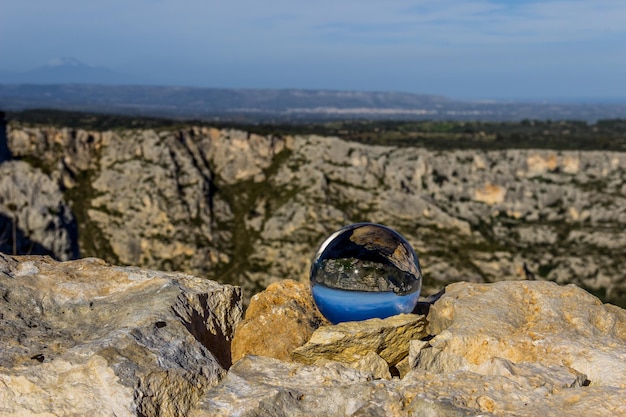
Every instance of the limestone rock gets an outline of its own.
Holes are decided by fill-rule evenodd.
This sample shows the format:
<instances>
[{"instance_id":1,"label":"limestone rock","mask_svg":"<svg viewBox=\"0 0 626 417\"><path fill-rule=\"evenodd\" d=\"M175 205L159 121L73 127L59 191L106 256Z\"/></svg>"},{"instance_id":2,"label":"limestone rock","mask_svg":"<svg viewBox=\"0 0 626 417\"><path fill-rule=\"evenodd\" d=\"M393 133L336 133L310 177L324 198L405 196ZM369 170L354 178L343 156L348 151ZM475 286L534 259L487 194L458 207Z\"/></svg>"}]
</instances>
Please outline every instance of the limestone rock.
<instances>
[{"instance_id":1,"label":"limestone rock","mask_svg":"<svg viewBox=\"0 0 626 417\"><path fill-rule=\"evenodd\" d=\"M206 392L191 416L304 416L313 415L336 416L513 416L528 417L540 415L550 417L574 414L589 416L626 415L626 378L623 374L624 318L626 311L612 305L603 305L593 296L574 286L562 287L552 283L519 281L488 284L457 283L447 287L444 294L430 306L428 328L431 337L412 339L410 360L414 368L402 378L377 379L373 372L355 370L356 364L344 364L326 359L318 359L313 366L256 356L246 356L234 365L220 384ZM315 333L342 326L351 328L376 326L372 321L321 327ZM367 357L375 358L370 350Z\"/></svg>"},{"instance_id":2,"label":"limestone rock","mask_svg":"<svg viewBox=\"0 0 626 417\"><path fill-rule=\"evenodd\" d=\"M78 222L81 254L106 258L110 262L167 270L177 270L243 286L245 299L283 277L306 282L314 249L331 233L342 226L359 221L381 222L400 232L416 249L426 278L421 291L427 296L449 283L461 280L484 282L524 279L529 276L561 283L575 283L614 303L626 305L624 230L626 226L626 152L527 150L473 150L431 151L421 148L369 146L332 137L258 135L235 130L188 126L177 129L132 129L100 132L47 126L31 127L10 123L7 140L14 158L32 161L61 186Z\"/></svg>"},{"instance_id":3,"label":"limestone rock","mask_svg":"<svg viewBox=\"0 0 626 417\"><path fill-rule=\"evenodd\" d=\"M232 215L218 199L211 200L207 197L214 194L214 177L204 160L194 131L177 134L148 130L133 133L133 140L124 135L112 135L108 143L100 152L99 169L95 171L88 185L93 197L86 202L86 221L98 234L102 251L109 250L116 261L125 264L184 271L202 275L208 270L228 262L228 256L224 253L229 235L219 234L215 229L216 223L231 220Z\"/></svg>"},{"instance_id":4,"label":"limestone rock","mask_svg":"<svg viewBox=\"0 0 626 417\"><path fill-rule=\"evenodd\" d=\"M475 190L474 199L477 201L484 203L488 205L500 204L504 202L506 194L506 189L500 186L488 183L482 187Z\"/></svg>"},{"instance_id":5,"label":"limestone rock","mask_svg":"<svg viewBox=\"0 0 626 417\"><path fill-rule=\"evenodd\" d=\"M190 416L196 417L205 416L264 416L268 415L277 416L285 415L296 416L319 415L327 416L352 415L359 410L365 410L369 406L393 416L393 409L398 407L399 397L397 393L390 393L383 388L368 384L372 375L346 367L336 362L328 362L319 367L279 361L272 358L249 356L235 363L222 383L205 394L199 406Z\"/></svg>"},{"instance_id":6,"label":"limestone rock","mask_svg":"<svg viewBox=\"0 0 626 417\"><path fill-rule=\"evenodd\" d=\"M445 294L434 303L429 312L427 332L433 336L431 340L412 342L410 358L414 369L443 373L464 369L483 374L494 367L490 364L495 360L505 360L515 363L539 363L543 366L563 367L585 375L593 386L609 386L626 388L626 311L610 304L602 304L598 299L574 285L560 286L549 282L531 281L490 283L486 284L458 283L446 287Z\"/></svg>"},{"instance_id":7,"label":"limestone rock","mask_svg":"<svg viewBox=\"0 0 626 417\"><path fill-rule=\"evenodd\" d=\"M57 183L41 171L22 161L6 161L0 165L0 250L7 253L28 254L50 255L62 261L78 257L78 241L76 221Z\"/></svg>"},{"instance_id":8,"label":"limestone rock","mask_svg":"<svg viewBox=\"0 0 626 417\"><path fill-rule=\"evenodd\" d=\"M510 379L503 375L486 375L465 371L437 374L413 371L403 379L373 380L371 374L360 372L332 361L315 366L284 362L269 358L248 356L235 364L221 383L207 392L190 415L195 417L206 416L307 416L312 415L335 416L413 416L417 415L436 416L559 416L569 413L593 416L622 415L626 410L623 398L626 390L612 387L574 386L563 385L562 374L558 372L556 380L551 369L536 365L530 382L520 379Z\"/></svg>"},{"instance_id":9,"label":"limestone rock","mask_svg":"<svg viewBox=\"0 0 626 417\"><path fill-rule=\"evenodd\" d=\"M388 363L379 355L370 350L364 356L360 357L357 361L349 363L348 364L351 368L372 373L375 379L391 379L391 376Z\"/></svg>"},{"instance_id":10,"label":"limestone rock","mask_svg":"<svg viewBox=\"0 0 626 417\"><path fill-rule=\"evenodd\" d=\"M343 362L355 362L372 351L384 359L390 366L394 366L408 355L410 340L419 339L426 335L426 317L422 315L410 314L401 314L384 319L373 319L356 322L346 322L330 326L323 326L316 330L306 345L293 350L293 358L298 361L309 364L323 358Z\"/></svg>"},{"instance_id":11,"label":"limestone rock","mask_svg":"<svg viewBox=\"0 0 626 417\"><path fill-rule=\"evenodd\" d=\"M518 379L497 375L483 375L475 372L459 370L447 373L432 373L421 371L414 371L395 384L409 402L408 411L412 409L415 401L419 399L432 403L450 405L461 408L461 415L516 416L532 417L540 415L554 417L571 414L591 416L623 415L626 411L626 405L623 400L626 390L614 387L580 386L576 384L570 387L562 387L563 372L559 372L556 380L550 369L536 364L532 384L527 384Z\"/></svg>"},{"instance_id":12,"label":"limestone rock","mask_svg":"<svg viewBox=\"0 0 626 417\"><path fill-rule=\"evenodd\" d=\"M283 280L268 286L266 290L252 297L250 304L246 311L245 318L237 327L232 345L232 358L234 362L248 354L266 356L283 360L291 360L291 354L294 349L306 343L315 329L322 324L328 324L327 320L323 317L314 304L309 285L290 280Z\"/></svg>"},{"instance_id":13,"label":"limestone rock","mask_svg":"<svg viewBox=\"0 0 626 417\"><path fill-rule=\"evenodd\" d=\"M230 184L251 179L256 182L265 181L264 170L271 166L273 157L290 147L291 142L288 137L262 136L237 130L230 129L221 131L213 130L212 135L219 146L212 143L207 149L207 158L215 164L215 169L226 184Z\"/></svg>"},{"instance_id":14,"label":"limestone rock","mask_svg":"<svg viewBox=\"0 0 626 417\"><path fill-rule=\"evenodd\" d=\"M60 263L46 257L12 257L0 254L0 415L58 415L183 416L208 388L217 384L230 365L230 345L234 328L242 317L240 289L183 274L143 270L131 267L114 267L94 258Z\"/></svg>"}]
</instances>

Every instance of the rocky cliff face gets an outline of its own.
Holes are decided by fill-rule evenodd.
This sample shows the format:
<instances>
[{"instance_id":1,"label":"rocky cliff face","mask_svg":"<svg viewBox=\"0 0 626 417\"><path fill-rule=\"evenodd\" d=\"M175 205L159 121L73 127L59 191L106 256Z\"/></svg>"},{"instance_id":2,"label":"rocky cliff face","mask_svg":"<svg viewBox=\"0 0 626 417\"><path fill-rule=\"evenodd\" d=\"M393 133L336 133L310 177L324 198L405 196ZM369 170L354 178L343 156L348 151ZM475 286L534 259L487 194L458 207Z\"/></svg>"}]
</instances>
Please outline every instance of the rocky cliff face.
<instances>
[{"instance_id":1,"label":"rocky cliff face","mask_svg":"<svg viewBox=\"0 0 626 417\"><path fill-rule=\"evenodd\" d=\"M0 165L0 252L22 254L42 254L51 255L61 260L67 260L78 257L78 241L76 220L57 183L39 169L34 167L23 161L6 161Z\"/></svg>"},{"instance_id":2,"label":"rocky cliff face","mask_svg":"<svg viewBox=\"0 0 626 417\"><path fill-rule=\"evenodd\" d=\"M348 223L366 220L385 224L402 233L418 252L425 276L424 293L429 294L456 280L485 282L533 277L564 283L576 283L611 301L624 303L626 258L626 152L561 152L545 150L467 151L434 152L423 149L366 146L329 137L307 136L262 136L239 131L191 127L177 130L124 130L104 132L10 125L7 141L14 158L22 159L42 170L57 183L78 221L80 256L99 256L113 262L166 270L179 270L243 286L247 296L283 277L306 281L313 251L331 232ZM0 208L6 212L6 197Z\"/></svg>"}]
</instances>

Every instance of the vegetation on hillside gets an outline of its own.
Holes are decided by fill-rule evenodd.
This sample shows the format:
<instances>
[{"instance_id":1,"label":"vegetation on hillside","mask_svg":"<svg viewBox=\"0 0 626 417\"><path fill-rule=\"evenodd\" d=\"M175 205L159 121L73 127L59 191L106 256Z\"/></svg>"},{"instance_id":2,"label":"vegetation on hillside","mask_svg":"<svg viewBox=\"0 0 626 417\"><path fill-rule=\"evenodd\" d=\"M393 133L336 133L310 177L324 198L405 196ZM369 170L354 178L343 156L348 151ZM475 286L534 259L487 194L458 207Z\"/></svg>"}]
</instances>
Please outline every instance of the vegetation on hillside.
<instances>
[{"instance_id":1,"label":"vegetation on hillside","mask_svg":"<svg viewBox=\"0 0 626 417\"><path fill-rule=\"evenodd\" d=\"M626 151L626 119L601 120L593 124L581 121L524 120L520 122L432 121L402 121L356 120L310 123L275 123L223 122L98 114L47 110L28 110L7 113L7 120L29 125L51 125L95 130L136 129L175 129L190 125L211 126L218 128L235 128L254 133L279 135L290 134L315 134L325 136L336 136L346 140L373 145L420 147L436 150L459 149L520 149L601 150Z\"/></svg>"}]
</instances>

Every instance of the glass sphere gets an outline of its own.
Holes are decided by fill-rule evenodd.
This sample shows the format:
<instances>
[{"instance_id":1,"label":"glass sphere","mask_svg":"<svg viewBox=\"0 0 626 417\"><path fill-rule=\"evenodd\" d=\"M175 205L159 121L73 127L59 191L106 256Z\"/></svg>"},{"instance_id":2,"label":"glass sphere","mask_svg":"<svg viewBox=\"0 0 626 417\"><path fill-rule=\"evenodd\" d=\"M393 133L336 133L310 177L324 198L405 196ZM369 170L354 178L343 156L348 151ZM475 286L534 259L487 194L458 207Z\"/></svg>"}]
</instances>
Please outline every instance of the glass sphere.
<instances>
[{"instance_id":1,"label":"glass sphere","mask_svg":"<svg viewBox=\"0 0 626 417\"><path fill-rule=\"evenodd\" d=\"M317 251L311 267L310 283L314 300L321 313L332 323L364 320L372 318L385 318L396 314L412 312L417 303L421 288L422 276L418 258L412 247L400 234L385 226L371 223L360 223L347 226L337 231L324 241Z\"/></svg>"}]
</instances>

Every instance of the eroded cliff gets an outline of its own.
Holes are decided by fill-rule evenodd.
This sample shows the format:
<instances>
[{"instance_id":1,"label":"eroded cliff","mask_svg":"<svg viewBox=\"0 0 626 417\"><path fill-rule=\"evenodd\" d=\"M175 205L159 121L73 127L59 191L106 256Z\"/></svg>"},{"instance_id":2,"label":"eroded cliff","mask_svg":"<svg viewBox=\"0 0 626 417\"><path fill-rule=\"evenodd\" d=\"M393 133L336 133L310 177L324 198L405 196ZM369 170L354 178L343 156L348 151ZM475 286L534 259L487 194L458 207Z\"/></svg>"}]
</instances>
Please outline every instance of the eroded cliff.
<instances>
[{"instance_id":1,"label":"eroded cliff","mask_svg":"<svg viewBox=\"0 0 626 417\"><path fill-rule=\"evenodd\" d=\"M585 152L540 150L464 151L430 151L425 149L367 146L330 137L308 136L263 136L235 130L190 127L182 129L90 131L49 126L29 127L11 123L7 136L13 157L28 162L56 181L78 221L80 256L100 256L111 262L168 270L178 270L243 286L247 296L279 279L306 280L312 256L317 246L333 231L346 224L359 221L381 222L401 232L418 252L425 276L425 295L459 279L477 282L532 278L579 284L607 300L624 304L626 257L626 153L593 151ZM4 197L0 213L10 212Z\"/></svg>"}]
</instances>

